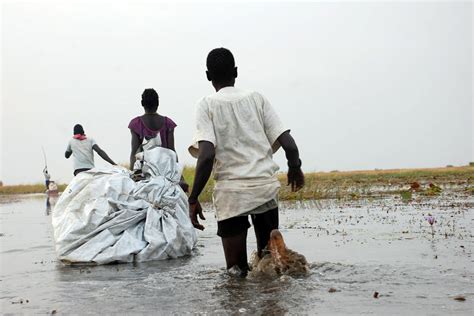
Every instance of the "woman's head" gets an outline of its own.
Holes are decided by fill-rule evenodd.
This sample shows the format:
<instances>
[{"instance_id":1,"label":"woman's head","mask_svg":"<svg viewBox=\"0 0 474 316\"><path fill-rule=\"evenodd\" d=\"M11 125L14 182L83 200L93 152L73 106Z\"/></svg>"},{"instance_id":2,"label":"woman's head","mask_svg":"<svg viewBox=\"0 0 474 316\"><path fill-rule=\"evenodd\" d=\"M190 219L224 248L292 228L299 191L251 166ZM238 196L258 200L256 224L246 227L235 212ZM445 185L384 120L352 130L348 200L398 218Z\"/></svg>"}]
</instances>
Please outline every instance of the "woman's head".
<instances>
[{"instance_id":1,"label":"woman's head","mask_svg":"<svg viewBox=\"0 0 474 316\"><path fill-rule=\"evenodd\" d=\"M154 89L150 88L149 89L145 89L143 93L142 94L142 98L141 103L147 113L152 113L156 112L159 104L159 98L157 93Z\"/></svg>"},{"instance_id":2,"label":"woman's head","mask_svg":"<svg viewBox=\"0 0 474 316\"><path fill-rule=\"evenodd\" d=\"M76 124L73 129L73 134L75 135L79 134L81 135L85 135L84 129L83 129L82 125L78 124Z\"/></svg>"}]
</instances>

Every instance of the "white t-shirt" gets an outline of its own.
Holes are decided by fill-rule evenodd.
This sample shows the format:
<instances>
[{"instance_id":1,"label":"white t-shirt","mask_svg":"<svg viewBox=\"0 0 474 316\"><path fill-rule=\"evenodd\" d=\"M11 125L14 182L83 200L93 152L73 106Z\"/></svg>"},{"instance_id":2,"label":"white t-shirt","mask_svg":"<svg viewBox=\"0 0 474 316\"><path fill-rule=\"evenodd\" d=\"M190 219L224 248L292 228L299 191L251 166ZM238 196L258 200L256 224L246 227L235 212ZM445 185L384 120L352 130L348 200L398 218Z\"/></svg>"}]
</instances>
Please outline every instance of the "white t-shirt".
<instances>
[{"instance_id":1,"label":"white t-shirt","mask_svg":"<svg viewBox=\"0 0 474 316\"><path fill-rule=\"evenodd\" d=\"M213 172L216 183L213 199L217 217L219 221L248 212L277 197L280 184L275 175L279 168L272 158L273 152L277 150L279 146L277 138L286 131L275 111L266 98L256 92L246 91L233 87L224 87L217 92L202 99L197 106L196 121L196 129L193 145L188 149L195 158L198 154L198 141L208 141L215 145L216 154Z\"/></svg>"},{"instance_id":2,"label":"white t-shirt","mask_svg":"<svg viewBox=\"0 0 474 316\"><path fill-rule=\"evenodd\" d=\"M86 138L85 140L81 140L73 138L69 142L66 151L72 151L73 161L74 170L81 169L90 169L94 168L94 161L93 146L97 143L91 138Z\"/></svg>"},{"instance_id":3,"label":"white t-shirt","mask_svg":"<svg viewBox=\"0 0 474 316\"><path fill-rule=\"evenodd\" d=\"M45 179L46 180L50 180L50 175L45 169L43 172Z\"/></svg>"}]
</instances>

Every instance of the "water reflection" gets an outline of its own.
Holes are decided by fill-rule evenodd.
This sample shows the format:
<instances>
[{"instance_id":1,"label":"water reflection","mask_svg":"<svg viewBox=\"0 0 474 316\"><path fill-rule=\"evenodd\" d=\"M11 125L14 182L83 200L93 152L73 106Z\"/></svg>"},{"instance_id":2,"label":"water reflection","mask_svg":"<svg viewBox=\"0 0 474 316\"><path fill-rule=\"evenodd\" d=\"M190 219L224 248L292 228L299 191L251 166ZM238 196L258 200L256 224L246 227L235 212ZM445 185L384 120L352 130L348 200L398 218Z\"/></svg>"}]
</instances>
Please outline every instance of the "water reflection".
<instances>
[{"instance_id":1,"label":"water reflection","mask_svg":"<svg viewBox=\"0 0 474 316\"><path fill-rule=\"evenodd\" d=\"M286 289L289 284L284 284L278 279L273 279L262 277L253 278L249 277L245 279L239 277L226 275L220 283L215 286L212 294L217 300L217 307L219 312L228 313L230 312L269 315L285 315L289 310L281 303L287 301L284 297L284 292L288 296Z\"/></svg>"},{"instance_id":2,"label":"water reflection","mask_svg":"<svg viewBox=\"0 0 474 316\"><path fill-rule=\"evenodd\" d=\"M472 224L474 220L472 196L454 201L455 207L446 208L431 200L406 204L393 199L374 201L366 206L360 201L323 201L324 212L306 208L282 210L281 216L289 246L301 252L311 261L309 277L301 278L274 278L256 277L241 279L229 276L225 269L221 246L213 231L207 230L200 237L199 245L191 257L142 263L99 266L66 266L56 261L50 217L39 212L50 205L46 215L53 212L55 200L36 195L23 197L21 201L8 197L0 198L0 211L2 258L0 297L1 314L46 314L54 311L64 314L153 314L176 315L196 314L221 315L249 315L380 314L468 314L472 307L472 287L474 276L472 261ZM440 218L437 234L432 238L422 214L428 211ZM453 229L442 216L450 221L456 220L456 234L451 233ZM458 295L466 296L466 302L460 302L452 298ZM373 298L374 290L380 293L378 300ZM15 304L21 299L30 303ZM465 204L470 209L462 213Z\"/></svg>"},{"instance_id":3,"label":"water reflection","mask_svg":"<svg viewBox=\"0 0 474 316\"><path fill-rule=\"evenodd\" d=\"M51 195L47 194L46 201L45 215L48 216L51 214L52 208L53 210L57 202L58 198L58 196L56 195Z\"/></svg>"},{"instance_id":4,"label":"water reflection","mask_svg":"<svg viewBox=\"0 0 474 316\"><path fill-rule=\"evenodd\" d=\"M51 203L50 198L51 197L47 196L46 201L46 207L45 214L46 216L50 215L51 209Z\"/></svg>"}]
</instances>

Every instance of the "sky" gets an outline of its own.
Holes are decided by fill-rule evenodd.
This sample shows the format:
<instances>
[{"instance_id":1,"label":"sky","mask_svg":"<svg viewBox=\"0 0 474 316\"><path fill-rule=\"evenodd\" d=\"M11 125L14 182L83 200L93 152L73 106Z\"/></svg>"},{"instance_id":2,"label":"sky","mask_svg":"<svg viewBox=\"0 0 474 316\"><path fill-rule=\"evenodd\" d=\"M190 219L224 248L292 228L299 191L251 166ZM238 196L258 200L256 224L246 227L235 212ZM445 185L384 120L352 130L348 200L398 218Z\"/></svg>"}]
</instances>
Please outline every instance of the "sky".
<instances>
[{"instance_id":1,"label":"sky","mask_svg":"<svg viewBox=\"0 0 474 316\"><path fill-rule=\"evenodd\" d=\"M278 2L201 2L99 1L3 1L1 8L1 44L0 179L5 184L36 183L43 180L44 149L52 179L64 184L72 179L72 160L63 158L74 124L79 123L116 162L127 163L130 150L129 121L143 112L139 101L144 88L155 88L160 96L159 113L171 117L178 125L175 131L176 148L181 163L192 165L196 162L187 151L193 136L196 103L204 96L215 92L205 76L205 58L211 49L224 46L233 52L239 72L236 87L259 91L269 99L298 144L305 172L320 171L433 167L465 165L474 160L473 59L473 5L471 1L419 2L404 1ZM280 151L274 156L282 171L286 170L284 153ZM107 166L106 162L96 155L96 166Z\"/></svg>"}]
</instances>

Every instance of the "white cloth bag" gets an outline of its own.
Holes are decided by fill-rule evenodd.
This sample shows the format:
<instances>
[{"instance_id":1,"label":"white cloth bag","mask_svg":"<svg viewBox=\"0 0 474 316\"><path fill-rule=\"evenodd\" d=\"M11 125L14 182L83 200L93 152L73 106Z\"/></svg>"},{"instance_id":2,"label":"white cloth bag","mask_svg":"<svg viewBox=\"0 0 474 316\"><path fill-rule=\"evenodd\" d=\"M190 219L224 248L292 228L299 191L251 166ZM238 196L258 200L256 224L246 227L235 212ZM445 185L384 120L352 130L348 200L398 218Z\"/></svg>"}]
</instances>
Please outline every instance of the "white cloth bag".
<instances>
[{"instance_id":1,"label":"white cloth bag","mask_svg":"<svg viewBox=\"0 0 474 316\"><path fill-rule=\"evenodd\" d=\"M160 260L190 255L197 241L197 235L189 219L187 197L179 185L182 169L176 161L176 154L171 150L159 147L144 151L143 170L146 179L135 183L130 177L130 171L120 167L112 167L108 169L91 169L76 176L61 195L52 213L52 221L57 254L60 260L67 263L89 263L104 264L114 262L123 262Z\"/></svg>"}]
</instances>

